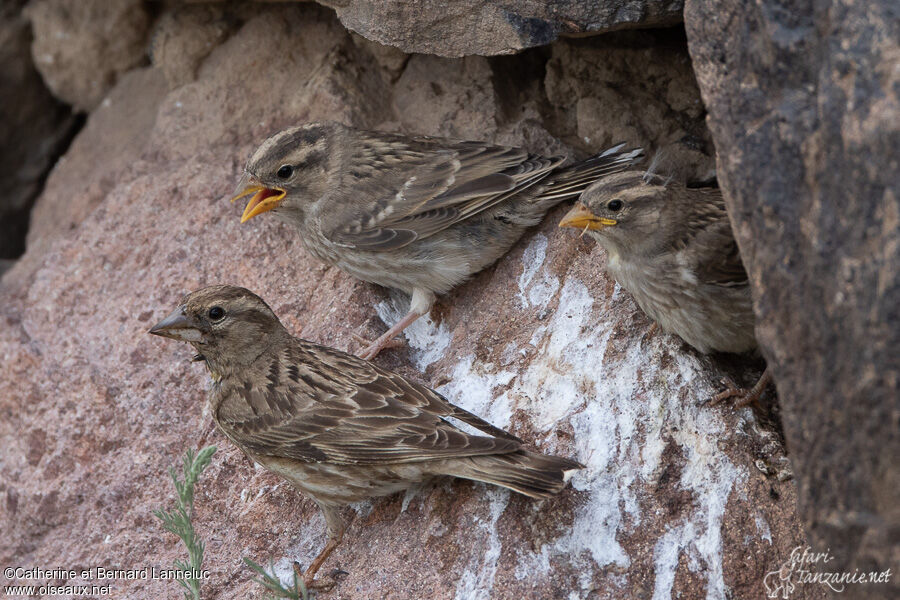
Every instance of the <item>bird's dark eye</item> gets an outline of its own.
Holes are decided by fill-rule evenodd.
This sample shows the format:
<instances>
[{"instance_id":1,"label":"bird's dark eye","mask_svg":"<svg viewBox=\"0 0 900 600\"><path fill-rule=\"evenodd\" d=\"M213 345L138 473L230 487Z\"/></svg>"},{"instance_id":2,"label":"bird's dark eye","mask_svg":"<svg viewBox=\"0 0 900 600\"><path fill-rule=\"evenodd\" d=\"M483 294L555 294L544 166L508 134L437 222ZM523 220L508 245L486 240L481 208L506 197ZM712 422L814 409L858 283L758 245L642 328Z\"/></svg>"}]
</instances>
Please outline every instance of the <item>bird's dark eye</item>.
<instances>
[{"instance_id":1,"label":"bird's dark eye","mask_svg":"<svg viewBox=\"0 0 900 600\"><path fill-rule=\"evenodd\" d=\"M282 165L276 173L277 177L284 180L289 179L292 175L294 171L293 167L290 165Z\"/></svg>"},{"instance_id":2,"label":"bird's dark eye","mask_svg":"<svg viewBox=\"0 0 900 600\"><path fill-rule=\"evenodd\" d=\"M623 200L617 199L613 199L607 203L607 209L613 212L617 212L623 208L624 204Z\"/></svg>"},{"instance_id":3,"label":"bird's dark eye","mask_svg":"<svg viewBox=\"0 0 900 600\"><path fill-rule=\"evenodd\" d=\"M218 306L214 306L209 309L208 314L210 320L214 321L218 321L225 317L225 310Z\"/></svg>"}]
</instances>

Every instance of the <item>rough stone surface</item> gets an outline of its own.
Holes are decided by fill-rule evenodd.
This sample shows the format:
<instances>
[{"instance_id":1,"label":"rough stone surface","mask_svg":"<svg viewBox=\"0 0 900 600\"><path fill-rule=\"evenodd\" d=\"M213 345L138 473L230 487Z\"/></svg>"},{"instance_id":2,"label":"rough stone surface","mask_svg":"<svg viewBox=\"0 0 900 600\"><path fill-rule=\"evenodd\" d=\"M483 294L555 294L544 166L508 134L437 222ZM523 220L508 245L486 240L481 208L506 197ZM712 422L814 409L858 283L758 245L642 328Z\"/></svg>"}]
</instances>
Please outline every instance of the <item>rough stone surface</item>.
<instances>
[{"instance_id":1,"label":"rough stone surface","mask_svg":"<svg viewBox=\"0 0 900 600\"><path fill-rule=\"evenodd\" d=\"M900 6L895 2L714 2L691 0L685 13L690 45L718 153L719 173L745 263L755 288L759 341L777 380L787 441L795 461L803 513L814 547L836 556L828 571L897 571L900 530L900 508L895 495L900 488L898 402L900 395L900 190ZM891 585L872 585L854 592L859 597L899 597L896 576Z\"/></svg>"},{"instance_id":2,"label":"rough stone surface","mask_svg":"<svg viewBox=\"0 0 900 600\"><path fill-rule=\"evenodd\" d=\"M416 56L393 67L348 34L331 14L314 6L265 7L199 62L194 81L171 90L159 69L139 70L122 79L73 145L41 200L40 239L0 282L0 521L4 533L0 565L124 568L167 567L185 551L150 512L174 502L167 471L188 448L211 442L220 447L197 490L195 524L206 545L204 598L262 598L240 557L274 561L278 574L287 577L292 559L307 564L324 542L324 524L314 504L250 462L211 427L204 403L207 375L190 359L190 348L146 335L146 330L187 291L212 283L237 283L261 293L295 334L341 348L358 349L350 333L372 337L399 314L405 302L306 256L292 230L268 218L239 226L240 207L226 201L249 153L266 135L297 122L330 117L363 126L430 134L449 133L524 144L536 151L596 152L612 134L595 118L592 139L580 140L566 104L550 98L548 53L533 50L517 57L449 61ZM718 369L670 336L654 333L629 296L603 275L604 253L597 245L555 227L566 207L560 207L499 262L439 302L432 316L409 328L409 349L386 352L378 361L440 390L453 401L522 436L534 448L577 458L588 465L563 495L541 504L478 484L441 481L406 496L366 502L329 564L349 572L329 598L762 598L766 573L776 569L804 539L796 514L794 484L765 477L754 464L779 445L749 411L702 406L717 387ZM647 85L646 93L666 100L646 108L664 115L693 114L693 127L702 128L701 116L685 99L697 96L694 82L678 74ZM573 101L593 92L586 82L623 78L622 55L611 53L579 65ZM91 140L115 139L128 100L146 102L132 136L142 141L120 146L120 160L104 159ZM112 581L112 598L178 597L173 581ZM552 48L549 58L564 72L579 54L606 51L581 42ZM640 103L609 95L604 106L611 131ZM791 598L818 598L820 589L799 589Z\"/></svg>"},{"instance_id":3,"label":"rough stone surface","mask_svg":"<svg viewBox=\"0 0 900 600\"><path fill-rule=\"evenodd\" d=\"M318 0L333 8L345 26L371 40L412 53L423 53L449 57L476 55L488 56L514 53L527 48L549 44L560 37L596 34L620 29L671 25L680 22L683 8L683 0L564 0L550 3L507 0L488 2L473 0L446 2L435 0L387 0L375 3L364 0Z\"/></svg>"},{"instance_id":4,"label":"rough stone surface","mask_svg":"<svg viewBox=\"0 0 900 600\"><path fill-rule=\"evenodd\" d=\"M32 50L35 63L47 85L56 97L80 111L88 111L96 107L121 74L144 60L150 19L142 0L81 0L74 2L67 0L32 0L26 10L33 27L34 35Z\"/></svg>"},{"instance_id":5,"label":"rough stone surface","mask_svg":"<svg viewBox=\"0 0 900 600\"><path fill-rule=\"evenodd\" d=\"M224 40L238 23L237 15L233 16L222 7L213 5L188 5L177 6L163 14L155 25L151 37L149 52L152 63L164 73L171 89L178 87L194 80L197 68L205 57Z\"/></svg>"},{"instance_id":6,"label":"rough stone surface","mask_svg":"<svg viewBox=\"0 0 900 600\"><path fill-rule=\"evenodd\" d=\"M47 179L41 198L32 211L27 243L30 251L22 259L21 273L30 270L26 265L31 265L56 238L77 227L96 207L117 184L122 175L139 165L154 125L159 106L167 90L165 77L159 70L143 68L131 71L124 75L103 101L90 115L84 127L72 143L70 150L58 161Z\"/></svg>"},{"instance_id":7,"label":"rough stone surface","mask_svg":"<svg viewBox=\"0 0 900 600\"><path fill-rule=\"evenodd\" d=\"M0 141L0 178L3 182L3 192L0 196L0 260L18 257L24 250L30 209L39 192L47 172L71 135L74 120L68 109L53 98L35 68L30 55L31 34L28 22L21 16L19 2L6 2L0 8Z\"/></svg>"},{"instance_id":8,"label":"rough stone surface","mask_svg":"<svg viewBox=\"0 0 900 600\"><path fill-rule=\"evenodd\" d=\"M558 108L559 128L570 136L571 142L583 146L604 147L623 141L659 152L672 175L689 182L703 181L715 176L714 148L703 118L705 111L694 77L689 58L683 51L685 40L681 28L652 33L634 32L609 35L597 40L571 41L554 45L546 69L546 88L549 101Z\"/></svg>"}]
</instances>

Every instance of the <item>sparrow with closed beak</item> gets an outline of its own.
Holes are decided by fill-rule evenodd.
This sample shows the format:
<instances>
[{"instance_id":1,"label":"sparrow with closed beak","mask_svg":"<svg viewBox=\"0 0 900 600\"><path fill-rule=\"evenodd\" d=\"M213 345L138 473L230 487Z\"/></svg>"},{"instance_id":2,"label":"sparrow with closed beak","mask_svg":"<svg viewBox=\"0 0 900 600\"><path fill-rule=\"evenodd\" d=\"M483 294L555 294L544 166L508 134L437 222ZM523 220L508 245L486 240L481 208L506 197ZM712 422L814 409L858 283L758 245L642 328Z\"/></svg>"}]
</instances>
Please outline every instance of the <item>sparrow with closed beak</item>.
<instances>
[{"instance_id":1,"label":"sparrow with closed beak","mask_svg":"<svg viewBox=\"0 0 900 600\"><path fill-rule=\"evenodd\" d=\"M241 223L268 211L297 228L308 252L360 279L409 294L412 300L407 314L359 355L371 360L412 322L430 311L437 297L496 261L553 206L578 194L603 176L623 170L641 156L641 150L622 151L622 144L577 165L561 169L565 156L543 157L512 147L428 137L416 137L357 130L331 121L287 129L266 140L250 158L233 200L251 195L241 218Z\"/></svg>"},{"instance_id":2,"label":"sparrow with closed beak","mask_svg":"<svg viewBox=\"0 0 900 600\"><path fill-rule=\"evenodd\" d=\"M583 466L572 460L526 451L521 440L454 405L433 390L349 354L293 337L263 300L244 288L214 285L186 295L172 313L154 326L150 333L190 343L199 352L195 359L206 363L214 379L207 398L218 429L252 459L314 500L325 516L328 542L302 576L309 588L323 585L314 575L341 540L347 525L341 510L348 504L401 491L433 477L450 476L498 485L533 498L545 499L561 491L573 472ZM466 433L452 423L455 419L483 433Z\"/></svg>"},{"instance_id":3,"label":"sparrow with closed beak","mask_svg":"<svg viewBox=\"0 0 900 600\"><path fill-rule=\"evenodd\" d=\"M559 225L585 231L607 250L608 257L607 270L621 286L631 293L642 310L666 331L674 333L702 353L720 352L743 353L757 349L749 282L729 222L721 192L712 188L690 188L641 171L626 171L611 176L589 187ZM772 379L768 368L749 392L732 387L715 397L714 402L738 395L743 397L736 403L739 407L756 401Z\"/></svg>"}]
</instances>

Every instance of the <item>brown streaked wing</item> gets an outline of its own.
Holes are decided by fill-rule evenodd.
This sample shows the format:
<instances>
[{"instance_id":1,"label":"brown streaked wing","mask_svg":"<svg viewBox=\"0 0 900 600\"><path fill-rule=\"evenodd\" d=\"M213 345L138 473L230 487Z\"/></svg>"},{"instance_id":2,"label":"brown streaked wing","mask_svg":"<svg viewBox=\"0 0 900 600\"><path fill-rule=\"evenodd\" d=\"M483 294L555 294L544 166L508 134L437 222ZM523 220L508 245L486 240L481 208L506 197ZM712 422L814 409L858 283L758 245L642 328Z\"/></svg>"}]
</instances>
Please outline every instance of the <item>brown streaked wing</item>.
<instances>
[{"instance_id":1,"label":"brown streaked wing","mask_svg":"<svg viewBox=\"0 0 900 600\"><path fill-rule=\"evenodd\" d=\"M721 191L716 189L690 191L704 195L706 202L695 202L688 230L697 231L688 245L688 252L694 253L698 260L697 267L698 278L705 283L726 287L740 287L749 285L748 277L742 262L737 244L734 239Z\"/></svg>"},{"instance_id":2,"label":"brown streaked wing","mask_svg":"<svg viewBox=\"0 0 900 600\"><path fill-rule=\"evenodd\" d=\"M419 239L427 237L492 206L497 202L512 197L517 189L531 184L547 175L563 161L564 157L546 158L529 154L519 148L489 145L481 142L452 142L428 138L410 139L378 134L366 134L371 147L365 155L384 161L383 167L367 170L368 177L359 179L341 192L342 196L364 202L351 218L339 213L333 218L342 220L325 226L326 236L335 243L366 250L381 251L399 248Z\"/></svg>"},{"instance_id":3,"label":"brown streaked wing","mask_svg":"<svg viewBox=\"0 0 900 600\"><path fill-rule=\"evenodd\" d=\"M257 384L232 388L216 410L217 421L236 442L256 454L339 464L379 464L414 462L453 456L457 457L514 452L521 446L517 438L450 404L436 392L348 354L295 339L290 347L270 360L283 362L281 367L266 369L282 374L277 383L261 378ZM473 436L461 431L442 419L446 416L453 416L497 437Z\"/></svg>"}]
</instances>

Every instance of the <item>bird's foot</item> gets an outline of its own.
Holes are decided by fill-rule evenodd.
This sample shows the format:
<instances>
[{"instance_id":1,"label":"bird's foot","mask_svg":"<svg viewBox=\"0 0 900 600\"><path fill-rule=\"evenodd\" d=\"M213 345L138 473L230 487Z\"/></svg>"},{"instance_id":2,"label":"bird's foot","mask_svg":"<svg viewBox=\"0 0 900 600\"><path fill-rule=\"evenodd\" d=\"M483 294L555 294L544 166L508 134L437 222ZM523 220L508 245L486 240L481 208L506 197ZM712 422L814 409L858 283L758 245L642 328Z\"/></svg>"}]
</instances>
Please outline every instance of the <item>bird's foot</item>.
<instances>
[{"instance_id":1,"label":"bird's foot","mask_svg":"<svg viewBox=\"0 0 900 600\"><path fill-rule=\"evenodd\" d=\"M326 592L330 591L345 577L350 573L336 568L329 572L327 576L318 578L315 577L315 573L303 572L301 566L298 562L294 561L293 568L298 580L303 581L304 587L308 590L313 590L321 592Z\"/></svg>"},{"instance_id":2,"label":"bird's foot","mask_svg":"<svg viewBox=\"0 0 900 600\"><path fill-rule=\"evenodd\" d=\"M366 360L370 360L379 354L381 350L406 347L404 340L395 337L382 341L383 336L374 342L367 339L355 333L351 333L353 339L365 348L357 356Z\"/></svg>"},{"instance_id":3,"label":"bird's foot","mask_svg":"<svg viewBox=\"0 0 900 600\"><path fill-rule=\"evenodd\" d=\"M725 400L736 397L738 399L732 403L735 408L739 408L747 406L751 404L758 405L758 401L768 385L772 380L770 372L766 369L751 389L747 390L736 386L733 381L728 378L723 378L722 384L727 388L709 400L709 404L713 406Z\"/></svg>"},{"instance_id":4,"label":"bird's foot","mask_svg":"<svg viewBox=\"0 0 900 600\"><path fill-rule=\"evenodd\" d=\"M425 312L418 312L411 310L397 323L389 329L376 340L370 344L357 355L365 360L370 360L379 354L381 350L391 347L395 343L396 339L405 329L419 318ZM413 300L415 305L415 293Z\"/></svg>"},{"instance_id":5,"label":"bird's foot","mask_svg":"<svg viewBox=\"0 0 900 600\"><path fill-rule=\"evenodd\" d=\"M749 391L744 388L736 386L732 380L726 377L719 382L726 388L707 401L710 406L714 406L726 400L737 398L732 402L733 408L742 408L756 401L759 397L750 397Z\"/></svg>"}]
</instances>

